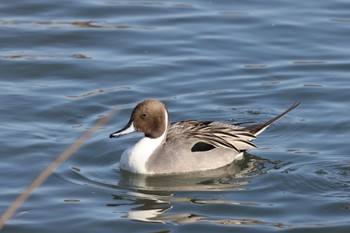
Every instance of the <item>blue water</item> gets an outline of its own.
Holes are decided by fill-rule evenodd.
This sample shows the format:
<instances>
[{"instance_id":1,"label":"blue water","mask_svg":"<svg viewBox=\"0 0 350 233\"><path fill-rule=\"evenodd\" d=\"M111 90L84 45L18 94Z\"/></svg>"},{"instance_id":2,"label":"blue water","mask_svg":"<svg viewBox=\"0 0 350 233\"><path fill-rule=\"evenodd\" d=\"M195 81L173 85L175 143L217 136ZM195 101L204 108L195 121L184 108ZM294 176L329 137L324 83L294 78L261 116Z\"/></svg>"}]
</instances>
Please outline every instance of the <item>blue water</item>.
<instances>
[{"instance_id":1,"label":"blue water","mask_svg":"<svg viewBox=\"0 0 350 233\"><path fill-rule=\"evenodd\" d=\"M350 3L344 0L326 1L201 1L197 0L185 1L27 1L0 1L0 112L0 178L0 213L4 212L41 171L99 119L114 109L119 109L118 114L54 172L52 176L32 194L6 225L2 232L265 232L350 232L350 175L349 138L350 122L348 114L350 107L350 45L349 41L350 19ZM248 151L243 162L233 165L231 177L214 173L198 176L147 177L122 174L117 166L122 152L140 137L136 135L111 140L108 135L125 125L134 106L145 98L158 98L168 106L172 121L192 119L232 122L249 121L262 122L280 113L297 101L303 102L298 108L272 126L255 141L260 149Z\"/></svg>"}]
</instances>

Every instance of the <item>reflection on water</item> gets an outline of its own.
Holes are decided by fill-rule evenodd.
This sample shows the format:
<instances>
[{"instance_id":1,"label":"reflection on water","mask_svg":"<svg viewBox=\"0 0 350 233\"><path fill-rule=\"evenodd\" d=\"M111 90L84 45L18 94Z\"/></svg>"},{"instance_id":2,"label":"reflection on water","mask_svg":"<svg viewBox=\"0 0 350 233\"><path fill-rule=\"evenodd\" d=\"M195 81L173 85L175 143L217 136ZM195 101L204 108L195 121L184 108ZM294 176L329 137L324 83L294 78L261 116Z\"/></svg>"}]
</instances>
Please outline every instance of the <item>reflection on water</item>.
<instances>
[{"instance_id":1,"label":"reflection on water","mask_svg":"<svg viewBox=\"0 0 350 233\"><path fill-rule=\"evenodd\" d=\"M124 212L124 217L133 220L145 222L156 222L163 223L182 224L194 222L210 222L220 224L240 225L267 224L262 221L250 219L221 219L215 216L199 215L192 212L174 213L166 213L173 208L173 206L178 203L206 205L217 204L233 205L252 206L256 206L259 204L251 203L246 203L236 202L222 198L212 199L199 199L192 197L176 197L173 193L163 194L141 191L136 192L127 192L125 196L113 195L113 200L117 202L117 203L112 203L106 205L115 208L130 206L129 210ZM118 203L121 199L124 203L119 205ZM116 210L116 212L124 211L125 207L123 210ZM124 202L128 200L128 204Z\"/></svg>"},{"instance_id":2,"label":"reflection on water","mask_svg":"<svg viewBox=\"0 0 350 233\"><path fill-rule=\"evenodd\" d=\"M41 22L32 22L33 24L44 25L52 25L56 26L63 25L69 25L82 28L91 28L110 29L128 29L132 28L137 29L149 30L153 28L147 27L134 26L124 25L102 25L102 24L95 21L79 21L67 22L47 21L43 21Z\"/></svg>"},{"instance_id":3,"label":"reflection on water","mask_svg":"<svg viewBox=\"0 0 350 233\"><path fill-rule=\"evenodd\" d=\"M1 54L0 59L11 59L26 60L69 60L92 59L92 58L84 54L67 54L69 55L63 54L45 54L38 55L40 54L35 55L21 54L14 54L10 55L2 55Z\"/></svg>"},{"instance_id":4,"label":"reflection on water","mask_svg":"<svg viewBox=\"0 0 350 233\"><path fill-rule=\"evenodd\" d=\"M160 190L178 191L205 190L207 191L212 190L214 191L227 189L234 190L238 186L242 185L242 182L233 179L233 174L239 173L239 166L233 163L232 169L228 172L225 171L229 168L224 168L204 173L196 173L189 175L177 175L155 176L150 176L126 173L127 172L122 172L122 176L118 184L119 186L129 188L144 190L151 190L162 191Z\"/></svg>"},{"instance_id":5,"label":"reflection on water","mask_svg":"<svg viewBox=\"0 0 350 233\"><path fill-rule=\"evenodd\" d=\"M108 193L112 195L111 203L106 204L106 206L116 209L112 212L116 212L128 219L144 222L164 223L181 224L195 222L209 222L217 224L230 225L253 225L260 224L276 226L284 225L280 223L269 223L254 219L223 219L219 217L206 215L199 215L193 212L169 213L173 208L175 204L182 203L200 205L218 205L257 206L266 204L251 203L235 201L220 194L223 191L237 191L246 190L251 178L263 173L271 167L275 167L280 162L273 162L265 160L250 154L246 154L244 160L234 163L227 167L203 173L199 173L176 175L150 176L133 174L126 172L121 172L119 181L116 182L87 177L80 168L72 168L71 171L81 179L78 180L70 179L70 181L79 183L82 185ZM193 192L219 192L215 198L205 198L193 197Z\"/></svg>"},{"instance_id":6,"label":"reflection on water","mask_svg":"<svg viewBox=\"0 0 350 233\"><path fill-rule=\"evenodd\" d=\"M14 26L27 25L25 24L40 25L49 26L50 29L64 29L68 27L66 26L71 26L75 27L84 28L107 29L134 29L147 30L151 30L154 28L148 27L139 26L123 25L110 25L102 24L102 22L94 21L0 21L0 25L9 27Z\"/></svg>"}]
</instances>

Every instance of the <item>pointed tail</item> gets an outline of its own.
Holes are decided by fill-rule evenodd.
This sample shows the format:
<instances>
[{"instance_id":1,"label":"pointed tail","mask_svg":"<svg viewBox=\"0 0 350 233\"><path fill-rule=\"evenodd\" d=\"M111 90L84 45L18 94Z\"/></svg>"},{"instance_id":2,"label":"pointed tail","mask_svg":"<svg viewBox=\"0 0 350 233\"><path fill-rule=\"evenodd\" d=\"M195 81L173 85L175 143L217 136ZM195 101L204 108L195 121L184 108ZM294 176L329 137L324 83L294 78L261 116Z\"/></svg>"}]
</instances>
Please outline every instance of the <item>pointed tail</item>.
<instances>
[{"instance_id":1,"label":"pointed tail","mask_svg":"<svg viewBox=\"0 0 350 233\"><path fill-rule=\"evenodd\" d=\"M288 109L284 112L266 122L262 124L254 125L250 126L246 128L249 132L256 136L257 136L265 130L273 123L284 116L291 111L297 107L300 103L301 102L298 102L294 104Z\"/></svg>"}]
</instances>

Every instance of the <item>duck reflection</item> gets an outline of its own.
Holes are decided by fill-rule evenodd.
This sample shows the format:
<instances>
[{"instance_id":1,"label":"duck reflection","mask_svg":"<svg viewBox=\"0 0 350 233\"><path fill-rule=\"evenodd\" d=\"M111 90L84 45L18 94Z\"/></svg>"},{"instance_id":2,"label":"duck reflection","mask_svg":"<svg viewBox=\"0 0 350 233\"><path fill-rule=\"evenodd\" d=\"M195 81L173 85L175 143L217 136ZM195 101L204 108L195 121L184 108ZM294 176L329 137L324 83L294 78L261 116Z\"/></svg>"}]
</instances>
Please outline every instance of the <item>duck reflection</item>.
<instances>
[{"instance_id":1,"label":"duck reflection","mask_svg":"<svg viewBox=\"0 0 350 233\"><path fill-rule=\"evenodd\" d=\"M251 178L267 172L271 169L280 169L284 165L279 161L271 161L246 153L244 159L234 163L227 167L212 171L198 173L178 175L156 176L137 175L120 171L120 176L117 182L104 179L99 179L94 175L88 174L80 168L72 168L69 170L75 174L74 178L70 176L66 178L71 182L102 191L112 195L112 200L106 206L113 208L113 212L133 221L160 223L181 224L197 222L207 222L226 225L269 225L277 227L284 227L283 223L271 223L258 220L245 218L239 219L217 217L210 214L211 212L199 212L192 209L197 209L192 205L212 205L214 209L229 205L236 205L238 209L242 206L261 206L267 204L234 201L232 195L236 191L249 190ZM115 170L108 174L108 177L115 176ZM185 207L186 211L180 210Z\"/></svg>"},{"instance_id":2,"label":"duck reflection","mask_svg":"<svg viewBox=\"0 0 350 233\"><path fill-rule=\"evenodd\" d=\"M136 189L140 190L157 191L207 191L211 190L215 191L221 191L224 189L235 189L240 185L244 184L244 181L239 181L234 178L242 172L242 167L241 169L242 162L238 163L234 163L229 166L214 170L210 171L203 172L199 172L188 174L183 174L158 176L150 176L139 174L135 174L124 171L121 171L121 178L118 183L118 186L126 188Z\"/></svg>"},{"instance_id":3,"label":"duck reflection","mask_svg":"<svg viewBox=\"0 0 350 233\"><path fill-rule=\"evenodd\" d=\"M179 204L199 204L203 205L218 204L256 206L261 204L236 202L225 197L225 195L221 195L223 191L235 191L248 189L250 177L261 174L262 163L269 163L269 161L247 154L245 159L238 163L234 163L228 167L213 171L202 173L196 173L189 175L147 176L121 172L121 178L117 185L125 190L131 190L122 195L113 195L113 200L118 203L107 205L111 207L130 206L132 208L121 208L125 210L124 217L134 221L161 223L183 224L194 222L209 222L218 224L233 225L249 225L262 224L281 225L280 223L274 224L252 219L222 219L211 216L197 214L190 212L174 213L170 213L173 208ZM201 191L206 195L208 191L221 192L212 199L199 198L191 197L194 191Z\"/></svg>"}]
</instances>

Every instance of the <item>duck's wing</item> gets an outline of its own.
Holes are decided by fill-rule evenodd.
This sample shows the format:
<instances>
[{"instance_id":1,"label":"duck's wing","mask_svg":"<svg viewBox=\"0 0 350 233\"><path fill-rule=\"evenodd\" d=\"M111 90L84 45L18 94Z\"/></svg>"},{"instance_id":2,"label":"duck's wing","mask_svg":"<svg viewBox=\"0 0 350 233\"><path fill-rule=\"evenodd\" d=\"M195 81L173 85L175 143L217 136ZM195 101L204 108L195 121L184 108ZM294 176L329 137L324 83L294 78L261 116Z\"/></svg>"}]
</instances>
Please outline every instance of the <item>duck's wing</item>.
<instances>
[{"instance_id":1,"label":"duck's wing","mask_svg":"<svg viewBox=\"0 0 350 233\"><path fill-rule=\"evenodd\" d=\"M195 120L178 122L173 123L168 131L167 140L178 140L187 144L193 152L200 151L207 151L214 148L228 148L240 152L256 147L252 142L257 136L265 130L273 123L297 107L301 103L297 102L285 111L277 116L269 120L262 124L253 125L245 128L240 126L242 124L232 124L234 125L213 121L193 121Z\"/></svg>"},{"instance_id":2,"label":"duck's wing","mask_svg":"<svg viewBox=\"0 0 350 233\"><path fill-rule=\"evenodd\" d=\"M181 137L181 140L185 140L187 144L191 144L191 152L206 151L215 148L228 148L240 152L256 147L251 141L256 138L250 131L244 128L237 125L232 125L219 122L211 121L183 121L181 122L177 122L172 124L168 132L167 139L172 140Z\"/></svg>"}]
</instances>

